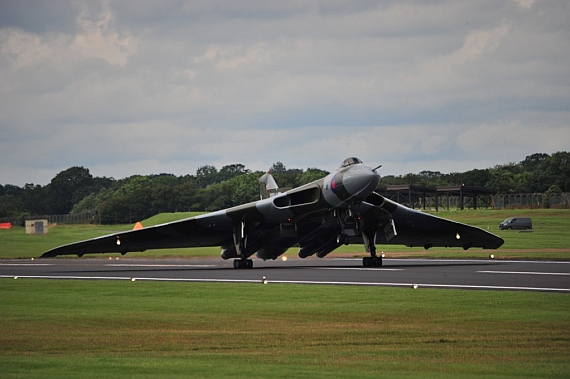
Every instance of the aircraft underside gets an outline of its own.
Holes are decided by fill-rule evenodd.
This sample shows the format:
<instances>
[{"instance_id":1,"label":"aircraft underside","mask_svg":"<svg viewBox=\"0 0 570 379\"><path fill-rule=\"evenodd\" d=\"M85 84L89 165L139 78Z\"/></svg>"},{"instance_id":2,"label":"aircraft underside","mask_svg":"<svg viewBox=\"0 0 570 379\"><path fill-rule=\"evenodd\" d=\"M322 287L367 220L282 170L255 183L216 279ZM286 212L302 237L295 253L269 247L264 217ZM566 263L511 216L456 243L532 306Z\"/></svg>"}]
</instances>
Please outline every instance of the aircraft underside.
<instances>
[{"instance_id":1,"label":"aircraft underside","mask_svg":"<svg viewBox=\"0 0 570 379\"><path fill-rule=\"evenodd\" d=\"M316 214L308 216L294 223L283 223L278 226L260 228L260 225L248 232L251 226L246 223L236 228L233 235L234 243L230 246L224 247L221 255L223 259L237 258L234 262L234 268L253 268L253 261L249 258L254 254L259 258L265 260L276 259L292 247L299 247L299 258L305 258L315 255L319 258L323 258L342 245L353 243L364 244L366 252L371 256L362 258L364 267L382 267L382 256L377 256L375 242L380 220L374 220L361 216L357 217L349 210L332 210L320 215Z\"/></svg>"}]
</instances>

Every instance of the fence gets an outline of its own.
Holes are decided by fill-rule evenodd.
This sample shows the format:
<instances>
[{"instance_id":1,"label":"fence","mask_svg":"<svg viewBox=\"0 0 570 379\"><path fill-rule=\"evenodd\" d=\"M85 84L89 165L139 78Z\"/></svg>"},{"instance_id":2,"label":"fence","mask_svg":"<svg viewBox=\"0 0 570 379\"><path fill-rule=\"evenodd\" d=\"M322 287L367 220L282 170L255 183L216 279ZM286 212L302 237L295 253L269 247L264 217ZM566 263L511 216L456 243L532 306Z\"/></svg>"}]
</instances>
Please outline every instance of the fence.
<instances>
[{"instance_id":1,"label":"fence","mask_svg":"<svg viewBox=\"0 0 570 379\"><path fill-rule=\"evenodd\" d=\"M14 217L0 218L0 222L8 222L15 226L24 226L26 220L39 219L47 219L49 224L85 224L99 222L96 218L96 213L92 211L87 212L70 214L56 215L37 215L31 216L27 215L18 217Z\"/></svg>"},{"instance_id":2,"label":"fence","mask_svg":"<svg viewBox=\"0 0 570 379\"><path fill-rule=\"evenodd\" d=\"M549 195L541 193L520 193L518 194L500 194L492 196L488 200L483 197L478 199L477 208L508 209L518 208L529 209L547 208L570 209L570 193L554 194ZM439 202L445 209L460 209L461 205L459 196L440 196ZM466 197L464 200L464 208L474 208L473 199ZM427 198L426 205L430 208L434 206L436 200Z\"/></svg>"},{"instance_id":3,"label":"fence","mask_svg":"<svg viewBox=\"0 0 570 379\"><path fill-rule=\"evenodd\" d=\"M83 224L92 223L96 221L96 216L95 212L89 211L88 212L67 214L59 215L49 215L38 217L41 218L47 218L50 224ZM32 218L38 218L37 216Z\"/></svg>"},{"instance_id":4,"label":"fence","mask_svg":"<svg viewBox=\"0 0 570 379\"><path fill-rule=\"evenodd\" d=\"M461 209L463 199L463 207L469 209L475 208L473 201L477 201L477 208L506 209L520 208L527 209L549 208L566 209L570 209L570 193L554 194L549 195L541 193L521 193L517 194L503 194L484 196L478 196L476 200L473 197L467 196L462 199L460 197L447 194L439 195L438 200L439 208L447 210L456 209ZM421 209L436 210L436 201L434 196L427 196L423 198L419 196L412 196L411 201L407 198L403 198L398 200L394 199L404 205L416 209Z\"/></svg>"},{"instance_id":5,"label":"fence","mask_svg":"<svg viewBox=\"0 0 570 379\"><path fill-rule=\"evenodd\" d=\"M493 196L494 202L494 207L497 209L524 208L561 208L566 209L570 208L570 193L554 194L549 195L540 193L526 193L522 194L501 194Z\"/></svg>"}]
</instances>

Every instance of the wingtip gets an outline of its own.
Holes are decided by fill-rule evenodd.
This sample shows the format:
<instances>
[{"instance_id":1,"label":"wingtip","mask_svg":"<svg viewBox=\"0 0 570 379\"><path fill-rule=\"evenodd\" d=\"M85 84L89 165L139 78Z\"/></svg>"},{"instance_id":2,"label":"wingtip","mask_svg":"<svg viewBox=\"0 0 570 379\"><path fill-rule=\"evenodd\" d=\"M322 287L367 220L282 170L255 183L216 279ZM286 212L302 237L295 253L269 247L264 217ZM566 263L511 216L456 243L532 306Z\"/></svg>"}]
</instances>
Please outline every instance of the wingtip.
<instances>
[{"instance_id":1,"label":"wingtip","mask_svg":"<svg viewBox=\"0 0 570 379\"><path fill-rule=\"evenodd\" d=\"M45 252L39 257L42 258L53 258L59 256L57 255L62 255L61 252L61 247L56 247Z\"/></svg>"},{"instance_id":2,"label":"wingtip","mask_svg":"<svg viewBox=\"0 0 570 379\"><path fill-rule=\"evenodd\" d=\"M485 246L484 245L484 249L495 250L501 247L504 243L504 239L503 239L500 237L494 235L494 237L495 237L491 243Z\"/></svg>"}]
</instances>

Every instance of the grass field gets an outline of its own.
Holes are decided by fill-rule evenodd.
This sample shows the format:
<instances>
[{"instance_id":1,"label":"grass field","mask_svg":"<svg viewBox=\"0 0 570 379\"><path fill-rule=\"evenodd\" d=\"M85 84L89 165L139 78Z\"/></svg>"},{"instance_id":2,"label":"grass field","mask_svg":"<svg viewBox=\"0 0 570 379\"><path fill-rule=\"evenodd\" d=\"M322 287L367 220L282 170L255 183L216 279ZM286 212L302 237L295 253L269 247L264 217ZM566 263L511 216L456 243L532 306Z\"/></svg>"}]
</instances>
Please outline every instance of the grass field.
<instances>
[{"instance_id":1,"label":"grass field","mask_svg":"<svg viewBox=\"0 0 570 379\"><path fill-rule=\"evenodd\" d=\"M493 254L498 258L555 259L570 260L570 210L466 210L434 213L438 216L476 226L496 234L505 239L505 244ZM0 230L0 258L25 258L38 257L44 252L54 247L119 231L132 229L133 225L61 225L50 227L48 234L40 236L25 234L24 228L15 227L9 230ZM378 251L383 251L390 257L410 257L481 258L489 256L489 251L478 249L463 250L459 248L454 249L434 248L427 251L422 248L409 248L402 246L378 245ZM143 256L148 258L157 257L218 257L220 252L220 247L205 248L156 250L142 253L129 253L127 257ZM533 232L503 231L498 229L498 224L506 218L515 216L525 216L533 218ZM193 216L199 213L188 212L186 213L172 213L160 214L142 222L145 227ZM339 255L364 256L364 247L360 245L340 246L331 256ZM286 255L296 256L298 249L290 249Z\"/></svg>"},{"instance_id":2,"label":"grass field","mask_svg":"<svg viewBox=\"0 0 570 379\"><path fill-rule=\"evenodd\" d=\"M71 377L94 378L262 377L283 378L452 378L492 378L537 377L567 378L570 371L570 297L566 294L360 287L241 284L162 283L109 281L80 281L0 279L0 370L2 378L52 378Z\"/></svg>"},{"instance_id":3,"label":"grass field","mask_svg":"<svg viewBox=\"0 0 570 379\"><path fill-rule=\"evenodd\" d=\"M570 371L570 297L566 294L329 286L179 283L8 279L0 279L0 377L5 378L59 378L63 377L106 378L130 377L135 378L221 377L328 378L492 378L537 377L567 378ZM495 254L502 257L570 259L570 210L439 212L437 215L480 227L502 236L506 242ZM76 225L51 227L47 236L26 236L23 227L0 231L0 258L35 258L52 247L132 228L132 225L110 226ZM379 246L388 256L483 257L490 253L484 250L436 249L427 251L396 246ZM133 257L186 257L219 256L219 247L200 249L161 250L127 255ZM497 224L508 216L532 216L535 228L532 234L498 230ZM142 222L146 226L167 222L195 214L162 214ZM362 256L363 246L340 247L338 254ZM296 256L296 248L286 254Z\"/></svg>"}]
</instances>

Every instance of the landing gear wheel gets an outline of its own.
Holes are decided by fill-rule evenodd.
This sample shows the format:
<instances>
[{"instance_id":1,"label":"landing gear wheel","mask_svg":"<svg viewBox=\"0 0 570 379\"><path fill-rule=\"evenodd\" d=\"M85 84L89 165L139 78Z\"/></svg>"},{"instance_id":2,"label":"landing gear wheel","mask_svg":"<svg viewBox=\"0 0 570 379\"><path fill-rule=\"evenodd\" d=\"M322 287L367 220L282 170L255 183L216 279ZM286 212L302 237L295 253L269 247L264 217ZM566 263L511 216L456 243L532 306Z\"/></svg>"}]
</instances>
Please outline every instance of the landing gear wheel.
<instances>
[{"instance_id":1,"label":"landing gear wheel","mask_svg":"<svg viewBox=\"0 0 570 379\"><path fill-rule=\"evenodd\" d=\"M236 259L233 261L233 265L234 269L249 269L253 268L253 261L250 259Z\"/></svg>"},{"instance_id":2,"label":"landing gear wheel","mask_svg":"<svg viewBox=\"0 0 570 379\"><path fill-rule=\"evenodd\" d=\"M349 244L349 240L350 238L348 235L344 234L338 234L336 240L338 245L343 245L341 244L347 245Z\"/></svg>"},{"instance_id":3,"label":"landing gear wheel","mask_svg":"<svg viewBox=\"0 0 570 379\"><path fill-rule=\"evenodd\" d=\"M382 258L380 257L364 257L363 260L363 266L366 267L381 267L382 265Z\"/></svg>"}]
</instances>

